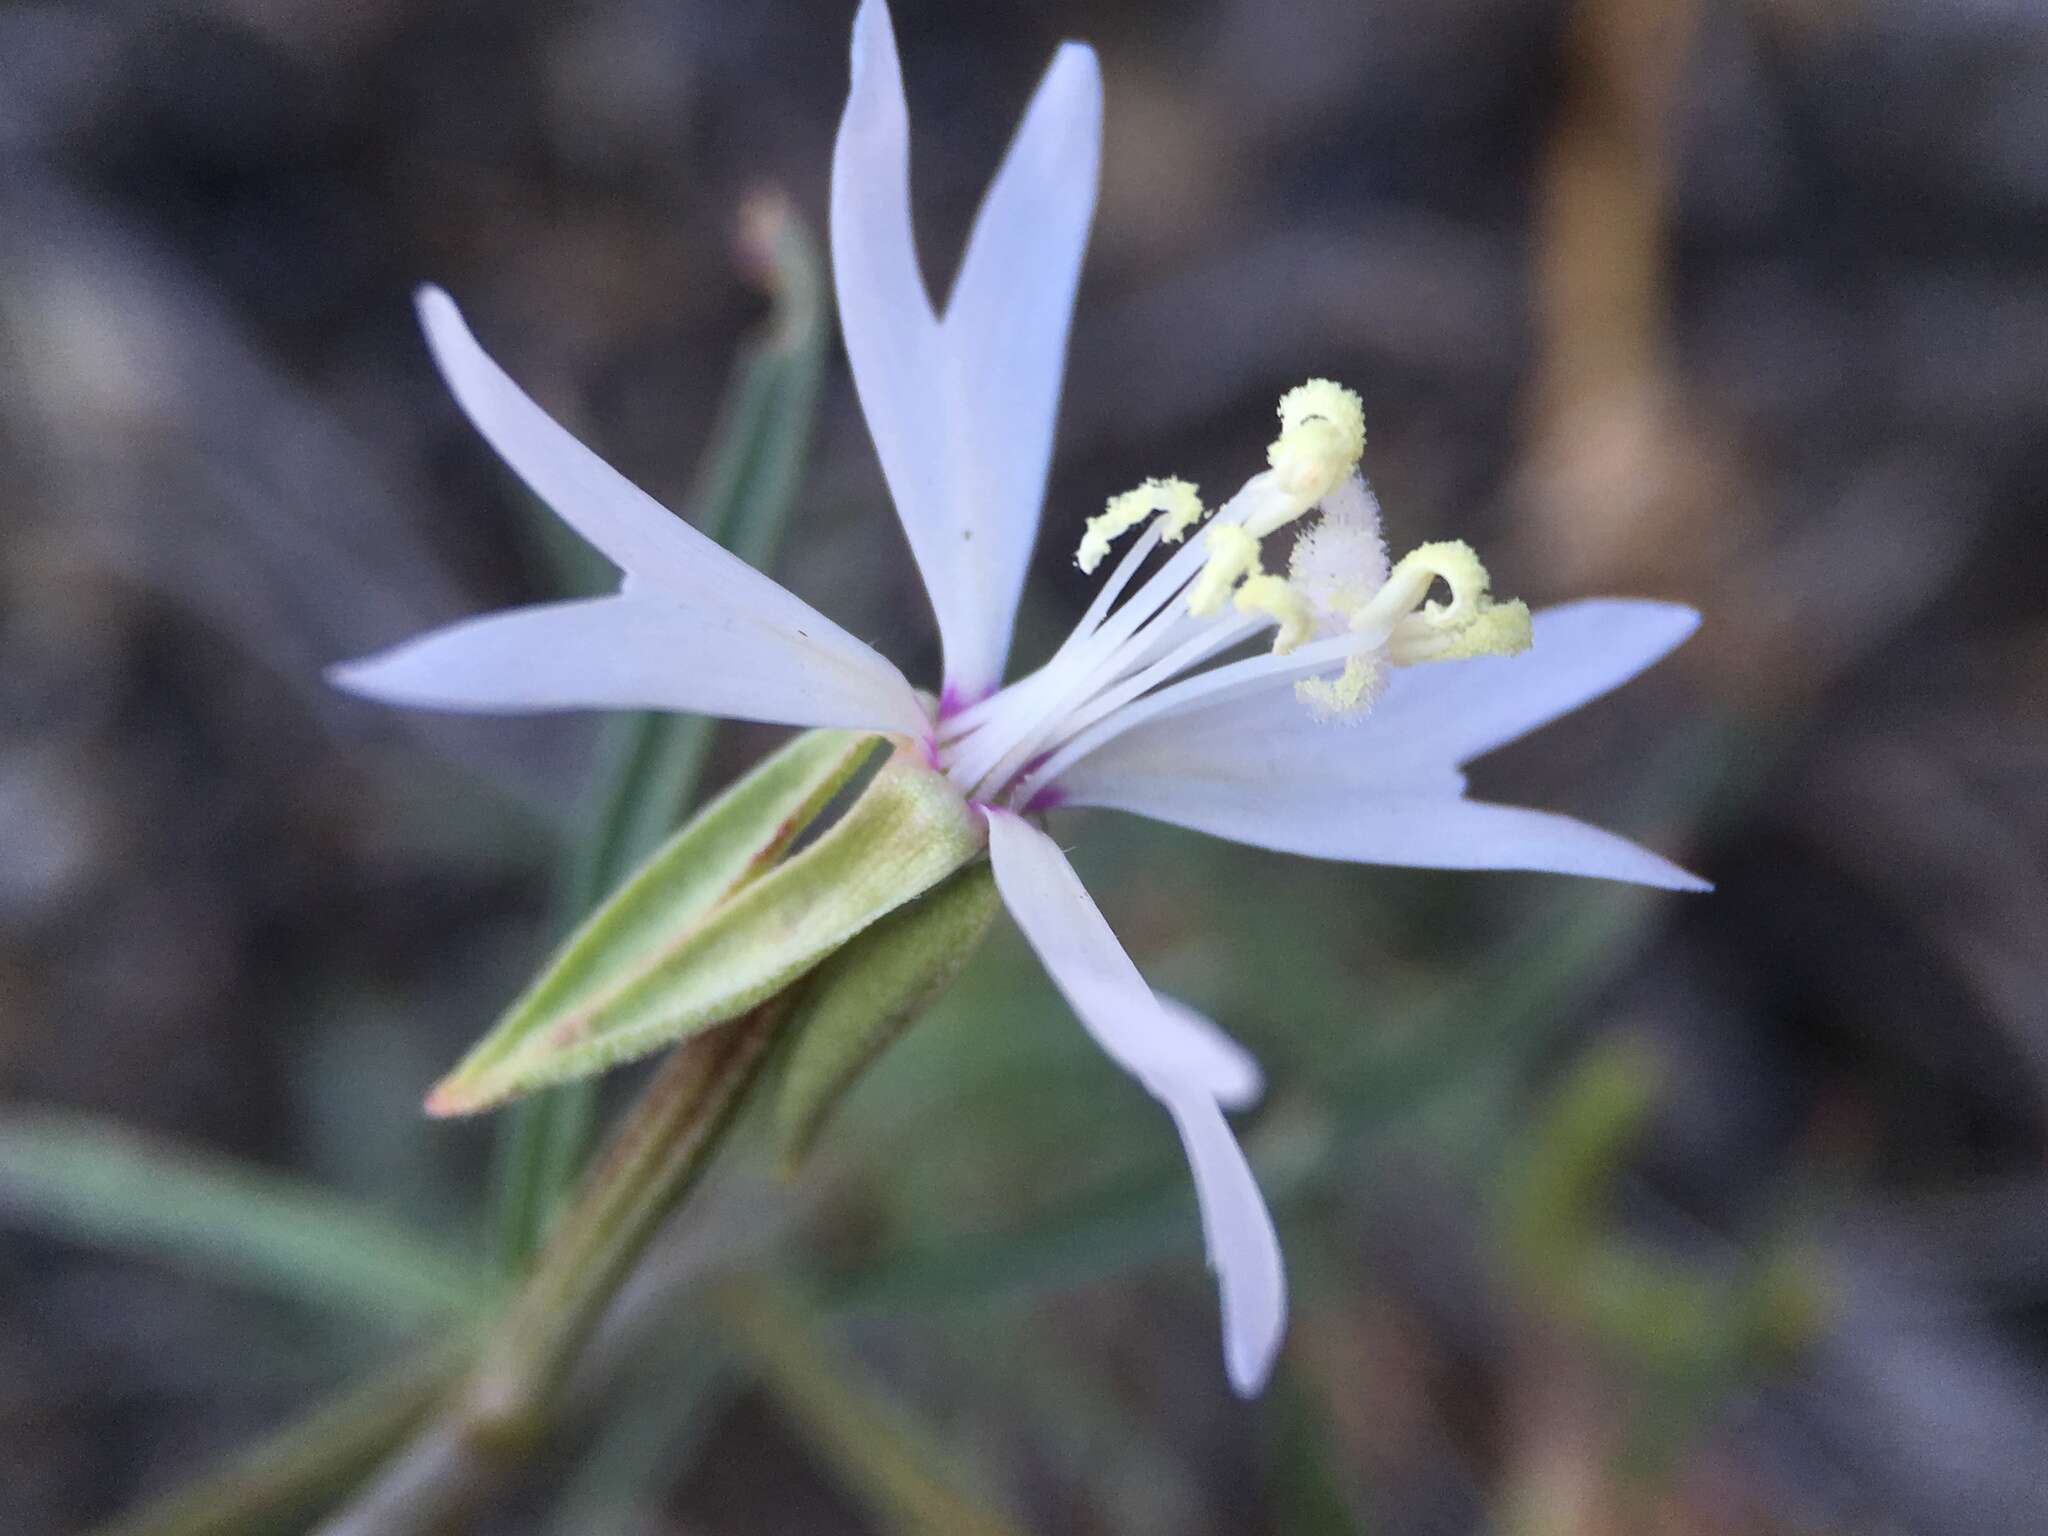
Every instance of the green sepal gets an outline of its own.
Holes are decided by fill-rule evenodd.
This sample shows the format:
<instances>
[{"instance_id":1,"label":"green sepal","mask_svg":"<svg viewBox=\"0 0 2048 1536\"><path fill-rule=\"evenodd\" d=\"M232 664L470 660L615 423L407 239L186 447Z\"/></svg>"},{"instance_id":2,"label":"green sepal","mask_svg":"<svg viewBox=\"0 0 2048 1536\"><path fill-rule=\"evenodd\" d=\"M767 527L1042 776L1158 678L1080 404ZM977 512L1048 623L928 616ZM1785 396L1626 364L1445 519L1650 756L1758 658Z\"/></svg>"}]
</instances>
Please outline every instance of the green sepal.
<instances>
[{"instance_id":1,"label":"green sepal","mask_svg":"<svg viewBox=\"0 0 2048 1536\"><path fill-rule=\"evenodd\" d=\"M572 936L536 983L428 1097L426 1109L436 1115L468 1114L554 1083L585 1077L667 1046L736 1016L782 989L880 917L942 880L981 850L984 826L949 782L911 752L891 756L840 819L799 854L780 857L885 739L870 734L819 731L801 737L694 818Z\"/></svg>"},{"instance_id":2,"label":"green sepal","mask_svg":"<svg viewBox=\"0 0 2048 1536\"><path fill-rule=\"evenodd\" d=\"M785 1170L794 1171L822 1127L869 1065L946 991L986 934L1000 903L989 863L979 859L921 897L898 908L829 958L804 982L785 1032L790 1040L776 1091L775 1128Z\"/></svg>"}]
</instances>

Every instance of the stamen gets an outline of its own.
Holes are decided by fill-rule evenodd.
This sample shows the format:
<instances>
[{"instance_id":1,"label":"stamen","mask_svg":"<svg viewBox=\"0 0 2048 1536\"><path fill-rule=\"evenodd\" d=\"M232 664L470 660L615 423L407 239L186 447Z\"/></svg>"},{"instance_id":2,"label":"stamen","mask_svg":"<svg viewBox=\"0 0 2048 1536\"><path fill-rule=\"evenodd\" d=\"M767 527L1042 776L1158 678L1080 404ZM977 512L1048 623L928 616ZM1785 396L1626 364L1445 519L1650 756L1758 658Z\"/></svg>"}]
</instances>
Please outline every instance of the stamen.
<instances>
[{"instance_id":1,"label":"stamen","mask_svg":"<svg viewBox=\"0 0 2048 1536\"><path fill-rule=\"evenodd\" d=\"M1338 486L1358 465L1365 443L1362 402L1355 393L1326 379L1313 379L1287 393L1278 405L1282 431L1269 447L1267 456L1286 501L1249 526L1255 537L1262 537L1305 513Z\"/></svg>"},{"instance_id":2,"label":"stamen","mask_svg":"<svg viewBox=\"0 0 2048 1536\"><path fill-rule=\"evenodd\" d=\"M1452 591L1449 605L1430 600L1421 616L1437 629L1460 627L1471 622L1488 591L1490 578L1471 547L1460 540L1421 545L1400 560L1375 596L1352 617L1352 631L1391 634L1396 624L1420 606L1439 579Z\"/></svg>"},{"instance_id":3,"label":"stamen","mask_svg":"<svg viewBox=\"0 0 2048 1536\"><path fill-rule=\"evenodd\" d=\"M1422 662L1457 660L1487 655L1514 655L1531 648L1532 628L1528 605L1519 599L1500 604L1484 598L1480 611L1462 628L1444 629L1434 625L1425 617L1412 616L1398 624L1388 645L1388 657L1398 666Z\"/></svg>"},{"instance_id":4,"label":"stamen","mask_svg":"<svg viewBox=\"0 0 2048 1536\"><path fill-rule=\"evenodd\" d=\"M1493 600L1485 567L1463 542L1426 544L1389 569L1376 501L1355 470L1365 442L1359 397L1327 380L1312 380L1283 396L1268 468L1253 476L1211 516L1188 481L1156 478L1111 499L1087 524L1075 558L1092 575L1124 533L1151 523L1123 556L1076 629L1038 671L940 724L938 740L948 775L974 798L1027 806L1077 760L1147 721L1271 686L1287 687L1318 720L1357 718L1374 707L1395 665L1513 652L1527 647L1531 630L1525 604ZM1294 543L1287 576L1267 573L1261 561L1262 539L1311 512L1320 514ZM1274 632L1270 655L1211 664L1268 624ZM1150 577L1137 582L1138 567L1161 543L1180 543L1206 517L1204 537L1175 550ZM1449 593L1444 601L1430 597L1439 582Z\"/></svg>"},{"instance_id":5,"label":"stamen","mask_svg":"<svg viewBox=\"0 0 2048 1536\"><path fill-rule=\"evenodd\" d=\"M1314 631L1314 614L1310 604L1285 578L1264 573L1248 576L1238 587L1234 596L1234 605L1238 612L1250 616L1264 616L1272 619L1278 627L1271 654L1285 655L1309 639Z\"/></svg>"},{"instance_id":6,"label":"stamen","mask_svg":"<svg viewBox=\"0 0 2048 1536\"><path fill-rule=\"evenodd\" d=\"M1160 513L1159 531L1165 542L1177 542L1207 514L1195 485L1180 478L1153 479L1108 499L1103 513L1087 522L1076 556L1076 564L1085 573L1092 574L1109 552L1114 539L1153 516Z\"/></svg>"},{"instance_id":7,"label":"stamen","mask_svg":"<svg viewBox=\"0 0 2048 1536\"><path fill-rule=\"evenodd\" d=\"M1179 596L1203 556L1204 545L1192 542L1177 550L1112 613L1107 610L1114 591L1130 581L1146 554L1158 546L1161 531L1157 522L1146 530L1126 554L1080 625L1041 670L996 697L1004 701L999 724L993 718L949 768L949 775L966 790L981 782L998 762L1016 756L1020 743L1028 746L1076 704L1125 674L1125 649Z\"/></svg>"},{"instance_id":8,"label":"stamen","mask_svg":"<svg viewBox=\"0 0 2048 1536\"><path fill-rule=\"evenodd\" d=\"M1264 654L1228 663L1183 678L1134 701L1070 738L1048 758L1031 769L1011 798L1018 804L1025 804L1075 762L1119 736L1147 722L1293 680L1346 662L1349 656L1369 647L1369 643L1356 635L1342 635L1314 642L1283 659Z\"/></svg>"},{"instance_id":9,"label":"stamen","mask_svg":"<svg viewBox=\"0 0 2048 1536\"><path fill-rule=\"evenodd\" d=\"M1318 722L1362 718L1384 689L1387 681L1387 669L1372 653L1360 652L1348 657L1341 673L1335 678L1314 677L1295 683L1295 694Z\"/></svg>"},{"instance_id":10,"label":"stamen","mask_svg":"<svg viewBox=\"0 0 2048 1536\"><path fill-rule=\"evenodd\" d=\"M1384 586L1352 619L1352 631L1383 636L1389 648L1389 659L1401 665L1425 661L1464 659L1480 655L1513 654L1528 648L1531 638L1529 612L1522 601L1498 602L1490 596L1490 577L1470 547L1459 540L1420 546L1396 565ZM1424 599L1439 579L1451 590L1449 603Z\"/></svg>"},{"instance_id":11,"label":"stamen","mask_svg":"<svg viewBox=\"0 0 2048 1536\"><path fill-rule=\"evenodd\" d=\"M1290 390L1282 397L1278 407L1283 437L1311 420L1326 421L1343 433L1343 452L1354 465L1362 455L1366 440L1362 400L1357 393L1328 379L1315 378Z\"/></svg>"},{"instance_id":12,"label":"stamen","mask_svg":"<svg viewBox=\"0 0 2048 1536\"><path fill-rule=\"evenodd\" d=\"M1219 523L1209 529L1203 541L1208 552L1206 562L1189 589L1188 612L1198 617L1206 617L1218 611L1240 578L1260 573L1259 539L1242 525Z\"/></svg>"},{"instance_id":13,"label":"stamen","mask_svg":"<svg viewBox=\"0 0 2048 1536\"><path fill-rule=\"evenodd\" d=\"M1044 740L1044 750L1033 754L1045 762L1062 752L1066 744L1161 685L1181 676L1245 639L1253 631L1253 625L1241 621L1204 628L1102 694L1061 722L1058 732ZM1029 764L1019 763L1019 771Z\"/></svg>"}]
</instances>

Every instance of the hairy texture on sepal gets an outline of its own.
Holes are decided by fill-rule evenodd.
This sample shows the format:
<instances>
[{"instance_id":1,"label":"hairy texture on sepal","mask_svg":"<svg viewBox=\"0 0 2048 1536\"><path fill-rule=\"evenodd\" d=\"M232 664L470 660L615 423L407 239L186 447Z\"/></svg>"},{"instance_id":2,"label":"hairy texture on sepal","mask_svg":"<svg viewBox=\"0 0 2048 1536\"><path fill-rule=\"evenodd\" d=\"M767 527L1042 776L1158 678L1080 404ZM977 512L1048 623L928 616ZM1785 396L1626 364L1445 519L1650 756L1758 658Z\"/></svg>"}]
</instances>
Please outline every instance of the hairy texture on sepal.
<instances>
[{"instance_id":1,"label":"hairy texture on sepal","mask_svg":"<svg viewBox=\"0 0 2048 1536\"><path fill-rule=\"evenodd\" d=\"M789 858L780 857L875 750L880 737L821 731L801 738L706 809L577 931L540 979L428 1098L430 1114L471 1113L555 1082L587 1076L661 1048L735 1016L779 991L883 915L929 888L973 857L982 846L983 824L948 783L909 752L891 758L843 816L810 846Z\"/></svg>"},{"instance_id":2,"label":"hairy texture on sepal","mask_svg":"<svg viewBox=\"0 0 2048 1536\"><path fill-rule=\"evenodd\" d=\"M777 1091L774 1122L785 1171L794 1171L825 1124L871 1063L946 991L985 936L1000 904L989 864L978 860L917 900L898 908L827 960L803 984L787 1029L790 1040Z\"/></svg>"}]
</instances>

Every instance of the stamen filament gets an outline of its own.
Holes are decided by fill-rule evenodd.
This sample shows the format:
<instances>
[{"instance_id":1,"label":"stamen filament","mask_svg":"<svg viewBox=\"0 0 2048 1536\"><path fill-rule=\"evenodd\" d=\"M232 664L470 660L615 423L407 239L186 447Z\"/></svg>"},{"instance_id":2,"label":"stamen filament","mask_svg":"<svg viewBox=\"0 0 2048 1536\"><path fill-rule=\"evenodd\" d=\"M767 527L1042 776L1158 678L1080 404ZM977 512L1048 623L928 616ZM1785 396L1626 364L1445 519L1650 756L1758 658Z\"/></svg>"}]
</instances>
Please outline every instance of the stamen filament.
<instances>
[{"instance_id":1,"label":"stamen filament","mask_svg":"<svg viewBox=\"0 0 2048 1536\"><path fill-rule=\"evenodd\" d=\"M1069 635L1050 659L1034 672L954 716L938 733L942 744L958 740L1001 714L1027 703L1064 661L1097 632L1115 599L1126 589L1145 559L1160 543L1161 527L1156 523L1146 529L1119 561Z\"/></svg>"},{"instance_id":2,"label":"stamen filament","mask_svg":"<svg viewBox=\"0 0 2048 1536\"><path fill-rule=\"evenodd\" d=\"M1259 688L1313 674L1341 664L1352 655L1372 648L1366 636L1340 635L1301 647L1286 657L1259 655L1210 669L1141 698L1070 739L1028 775L1008 798L1016 806L1028 805L1043 788L1080 759L1128 731L1151 720L1231 698Z\"/></svg>"},{"instance_id":3,"label":"stamen filament","mask_svg":"<svg viewBox=\"0 0 2048 1536\"><path fill-rule=\"evenodd\" d=\"M1175 649L1107 691L1059 723L1058 733L1016 764L1016 772L1047 750L1056 753L1080 734L1165 682L1185 673L1253 635L1261 624L1252 618L1217 625L1207 625Z\"/></svg>"}]
</instances>

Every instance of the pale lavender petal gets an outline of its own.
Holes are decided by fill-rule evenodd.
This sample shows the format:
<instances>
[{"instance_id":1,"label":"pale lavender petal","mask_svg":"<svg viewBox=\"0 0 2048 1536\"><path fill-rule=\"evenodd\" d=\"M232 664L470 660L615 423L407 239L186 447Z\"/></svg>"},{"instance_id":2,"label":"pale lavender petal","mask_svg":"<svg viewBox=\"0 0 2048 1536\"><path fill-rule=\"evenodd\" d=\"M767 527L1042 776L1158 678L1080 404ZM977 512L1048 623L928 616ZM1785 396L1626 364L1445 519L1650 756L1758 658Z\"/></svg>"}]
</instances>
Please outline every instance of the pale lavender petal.
<instances>
[{"instance_id":1,"label":"pale lavender petal","mask_svg":"<svg viewBox=\"0 0 2048 1536\"><path fill-rule=\"evenodd\" d=\"M980 509L953 502L948 493L949 412L938 324L918 265L910 211L907 106L889 11L880 0L865 0L854 21L850 89L834 149L829 235L840 324L860 402L898 514L934 607L948 660L976 621L965 605L967 594L954 577L954 546L968 542Z\"/></svg>"},{"instance_id":2,"label":"pale lavender petal","mask_svg":"<svg viewBox=\"0 0 2048 1536\"><path fill-rule=\"evenodd\" d=\"M1192 1056L1206 1050L1211 1058L1193 1071L1206 1084L1218 1102L1226 1109L1239 1110L1253 1107L1264 1094L1264 1075L1255 1057L1210 1018L1168 994L1154 992L1159 1007L1182 1032L1182 1048Z\"/></svg>"},{"instance_id":3,"label":"pale lavender petal","mask_svg":"<svg viewBox=\"0 0 2048 1536\"><path fill-rule=\"evenodd\" d=\"M915 696L897 672L876 656L874 668L811 645L801 633L728 615L708 614L649 594L633 594L504 610L456 623L369 657L330 668L329 681L351 692L397 705L467 712L537 712L586 709L639 709L680 711L799 726L836 726L918 733L929 727Z\"/></svg>"},{"instance_id":4,"label":"pale lavender petal","mask_svg":"<svg viewBox=\"0 0 2048 1536\"><path fill-rule=\"evenodd\" d=\"M696 568L740 565L755 582L762 579L623 477L540 408L480 347L451 296L436 286L422 286L415 295L416 310L433 358L457 402L474 426L537 497L623 571L678 584L683 590L709 584Z\"/></svg>"},{"instance_id":5,"label":"pale lavender petal","mask_svg":"<svg viewBox=\"0 0 2048 1536\"><path fill-rule=\"evenodd\" d=\"M1286 1324L1284 1270L1276 1233L1251 1171L1219 1108L1214 1039L1192 1036L1160 1006L1053 839L1010 812L989 811L990 856L1001 898L1063 995L1101 1047L1166 1107L1183 1142L1195 1180L1209 1262L1218 1279L1227 1370L1234 1387L1245 1396L1258 1392L1268 1377Z\"/></svg>"},{"instance_id":6,"label":"pale lavender petal","mask_svg":"<svg viewBox=\"0 0 2048 1536\"><path fill-rule=\"evenodd\" d=\"M1644 600L1590 599L1549 608L1534 615L1532 647L1520 655L1421 665L1398 670L1367 726L1377 735L1398 735L1405 745L1425 747L1442 761L1465 763L1559 718L1623 684L1669 654L1698 628L1699 614L1683 605Z\"/></svg>"},{"instance_id":7,"label":"pale lavender petal","mask_svg":"<svg viewBox=\"0 0 2048 1536\"><path fill-rule=\"evenodd\" d=\"M1355 793L1347 786L1329 795L1330 778L1311 783L1202 776L1198 774L1127 776L1105 771L1062 789L1068 803L1119 809L1258 847L1323 859L1426 868L1542 871L1598 877L1679 890L1705 891L1709 884L1676 865L1614 834L1561 815L1462 799L1449 784L1435 792Z\"/></svg>"},{"instance_id":8,"label":"pale lavender petal","mask_svg":"<svg viewBox=\"0 0 2048 1536\"><path fill-rule=\"evenodd\" d=\"M470 620L330 673L339 685L393 702L478 711L633 707L686 710L801 724L871 724L908 732L925 729L924 716L902 675L872 649L655 502L548 416L483 352L447 293L429 286L418 293L418 309L433 355L463 411L530 489L625 573L625 593L619 598L535 608Z\"/></svg>"},{"instance_id":9,"label":"pale lavender petal","mask_svg":"<svg viewBox=\"0 0 2048 1536\"><path fill-rule=\"evenodd\" d=\"M1241 1148L1216 1102L1197 1092L1165 1098L1194 1176L1209 1266L1218 1278L1226 1369L1233 1388L1242 1397L1258 1396L1268 1381L1286 1329L1287 1299L1283 1259L1271 1215Z\"/></svg>"},{"instance_id":10,"label":"pale lavender petal","mask_svg":"<svg viewBox=\"0 0 2048 1536\"><path fill-rule=\"evenodd\" d=\"M952 488L957 501L978 511L976 537L958 541L956 577L972 594L980 629L958 640L972 651L948 652L949 677L970 693L999 683L1021 590L1038 529L1052 447L1075 295L1096 199L1103 91L1094 52L1081 44L1061 47L1037 92L980 209L941 325L957 422Z\"/></svg>"},{"instance_id":11,"label":"pale lavender petal","mask_svg":"<svg viewBox=\"0 0 2048 1536\"><path fill-rule=\"evenodd\" d=\"M1622 839L1561 816L1465 801L1459 763L1534 728L1619 684L1679 643L1697 621L1689 610L1657 603L1587 602L1537 614L1533 649L1517 657L1417 665L1397 672L1385 697L1359 722L1317 721L1285 682L1142 722L1060 770L1054 786L1061 803L1117 808L1262 847L1323 858L1441 868L1536 869L1620 879L1677 889L1704 889L1698 878Z\"/></svg>"},{"instance_id":12,"label":"pale lavender petal","mask_svg":"<svg viewBox=\"0 0 2048 1536\"><path fill-rule=\"evenodd\" d=\"M1056 774L1060 803L1129 807L1157 791L1177 790L1192 804L1224 803L1239 799L1256 808L1281 802L1313 807L1318 815L1394 793L1455 796L1462 792L1463 776L1443 754L1378 728L1378 713L1356 722L1318 722L1295 694L1292 680L1147 721L1109 740Z\"/></svg>"},{"instance_id":13,"label":"pale lavender petal","mask_svg":"<svg viewBox=\"0 0 2048 1536\"><path fill-rule=\"evenodd\" d=\"M639 489L542 410L479 346L449 294L432 286L421 288L415 302L432 354L459 405L478 430L534 494L626 574L694 606L804 630L813 643L865 654L867 648L765 575L747 565Z\"/></svg>"},{"instance_id":14,"label":"pale lavender petal","mask_svg":"<svg viewBox=\"0 0 2048 1536\"><path fill-rule=\"evenodd\" d=\"M979 213L943 323L935 316L917 259L910 205L908 115L892 24L883 0L866 0L854 21L850 93L835 146L830 235L841 326L862 407L898 513L938 618L948 687L964 697L980 696L999 682L1042 502L1075 287L1095 196L1101 91L1093 54L1078 45L1064 46L1049 70Z\"/></svg>"}]
</instances>

